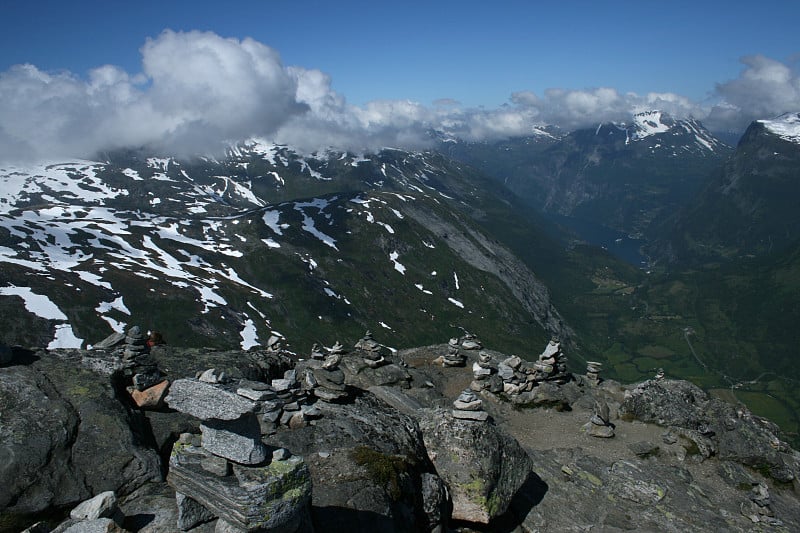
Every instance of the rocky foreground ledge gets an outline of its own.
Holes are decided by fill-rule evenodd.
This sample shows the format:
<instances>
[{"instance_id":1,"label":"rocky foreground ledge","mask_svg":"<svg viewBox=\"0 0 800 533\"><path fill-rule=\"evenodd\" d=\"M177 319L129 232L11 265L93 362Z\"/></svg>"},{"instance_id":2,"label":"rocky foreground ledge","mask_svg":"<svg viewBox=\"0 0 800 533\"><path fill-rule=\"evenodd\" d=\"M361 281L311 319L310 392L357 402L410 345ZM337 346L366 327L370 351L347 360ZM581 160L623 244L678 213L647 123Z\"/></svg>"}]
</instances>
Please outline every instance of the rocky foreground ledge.
<instances>
[{"instance_id":1,"label":"rocky foreground ledge","mask_svg":"<svg viewBox=\"0 0 800 533\"><path fill-rule=\"evenodd\" d=\"M662 378L626 386L600 378L601 366L591 362L586 376L566 372L566 356L552 342L534 363L483 349L475 338L456 339L446 344L390 353L367 334L353 349L316 347L303 359L279 350L217 351L158 346L144 351L130 338L97 350L7 351L0 364L0 531L140 531L144 532L281 531L800 531L800 455L781 440L776 426L738 406L715 400L690 383Z\"/></svg>"}]
</instances>

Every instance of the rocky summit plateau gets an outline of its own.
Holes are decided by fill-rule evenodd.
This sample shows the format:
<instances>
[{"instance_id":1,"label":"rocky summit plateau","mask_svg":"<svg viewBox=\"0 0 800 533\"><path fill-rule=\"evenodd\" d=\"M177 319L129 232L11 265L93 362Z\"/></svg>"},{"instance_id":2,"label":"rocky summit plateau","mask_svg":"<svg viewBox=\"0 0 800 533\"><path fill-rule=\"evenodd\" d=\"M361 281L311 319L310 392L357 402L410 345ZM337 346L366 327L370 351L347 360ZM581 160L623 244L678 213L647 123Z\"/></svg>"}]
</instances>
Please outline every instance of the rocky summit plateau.
<instances>
[{"instance_id":1,"label":"rocky summit plateau","mask_svg":"<svg viewBox=\"0 0 800 533\"><path fill-rule=\"evenodd\" d=\"M389 350L369 331L353 347L315 345L307 355L288 352L277 343L241 351L140 344L140 329L133 327L96 344L94 350L4 348L0 365L0 531L51 532L189 532L486 531L521 532L560 531L800 531L800 454L783 441L776 425L744 408L712 397L694 385L659 372L650 379L627 386L603 377L602 363L589 361L583 374L568 370L569 349L555 339L520 356L493 351L472 334L425 347Z\"/></svg>"}]
</instances>

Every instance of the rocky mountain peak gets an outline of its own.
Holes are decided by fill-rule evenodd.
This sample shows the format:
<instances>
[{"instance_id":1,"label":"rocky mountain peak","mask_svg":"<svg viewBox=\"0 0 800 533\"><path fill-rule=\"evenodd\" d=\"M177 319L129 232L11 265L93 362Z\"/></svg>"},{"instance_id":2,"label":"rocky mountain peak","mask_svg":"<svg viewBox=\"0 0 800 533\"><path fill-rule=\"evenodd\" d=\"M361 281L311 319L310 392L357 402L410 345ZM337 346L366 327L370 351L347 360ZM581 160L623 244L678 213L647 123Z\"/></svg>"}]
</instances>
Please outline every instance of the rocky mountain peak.
<instances>
[{"instance_id":1,"label":"rocky mountain peak","mask_svg":"<svg viewBox=\"0 0 800 533\"><path fill-rule=\"evenodd\" d=\"M778 136L782 139L793 143L800 144L800 112L793 112L791 113L786 113L772 119L766 119L758 120L757 123L761 124L771 133Z\"/></svg>"}]
</instances>

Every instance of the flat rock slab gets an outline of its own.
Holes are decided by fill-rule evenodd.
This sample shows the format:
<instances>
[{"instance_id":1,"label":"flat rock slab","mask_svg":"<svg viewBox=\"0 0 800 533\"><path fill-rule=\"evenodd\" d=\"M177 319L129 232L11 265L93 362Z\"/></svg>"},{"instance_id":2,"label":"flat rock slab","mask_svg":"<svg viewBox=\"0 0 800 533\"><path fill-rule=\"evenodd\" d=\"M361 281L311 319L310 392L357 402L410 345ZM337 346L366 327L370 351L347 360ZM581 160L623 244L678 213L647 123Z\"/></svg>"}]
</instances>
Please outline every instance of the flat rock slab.
<instances>
[{"instance_id":1,"label":"flat rock slab","mask_svg":"<svg viewBox=\"0 0 800 533\"><path fill-rule=\"evenodd\" d=\"M169 407L181 412L203 420L211 419L228 420L236 420L246 413L254 411L257 404L219 386L194 379L180 379L173 382L168 395L165 400Z\"/></svg>"}]
</instances>

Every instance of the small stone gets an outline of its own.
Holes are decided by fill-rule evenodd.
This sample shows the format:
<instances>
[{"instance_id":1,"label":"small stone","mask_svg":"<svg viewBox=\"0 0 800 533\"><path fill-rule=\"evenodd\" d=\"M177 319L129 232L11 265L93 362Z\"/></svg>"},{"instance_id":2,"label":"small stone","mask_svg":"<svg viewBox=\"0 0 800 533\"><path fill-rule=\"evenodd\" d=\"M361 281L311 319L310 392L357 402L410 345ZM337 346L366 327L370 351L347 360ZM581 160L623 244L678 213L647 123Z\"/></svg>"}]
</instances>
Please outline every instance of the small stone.
<instances>
[{"instance_id":1,"label":"small stone","mask_svg":"<svg viewBox=\"0 0 800 533\"><path fill-rule=\"evenodd\" d=\"M176 491L175 495L178 513L177 526L180 530L185 531L193 528L203 523L214 519L216 516L198 502L182 493Z\"/></svg>"},{"instance_id":2,"label":"small stone","mask_svg":"<svg viewBox=\"0 0 800 533\"><path fill-rule=\"evenodd\" d=\"M274 392L267 390L256 390L251 388L241 387L236 390L236 394L243 397L253 401L262 401L274 396Z\"/></svg>"},{"instance_id":3,"label":"small stone","mask_svg":"<svg viewBox=\"0 0 800 533\"><path fill-rule=\"evenodd\" d=\"M521 358L517 356L512 356L503 361L503 365L504 364L510 367L515 370L516 370L521 366L522 362Z\"/></svg>"},{"instance_id":4,"label":"small stone","mask_svg":"<svg viewBox=\"0 0 800 533\"><path fill-rule=\"evenodd\" d=\"M179 435L178 442L185 445L190 445L192 441L192 439L194 435L191 433L185 432L187 433L182 433Z\"/></svg>"},{"instance_id":5,"label":"small stone","mask_svg":"<svg viewBox=\"0 0 800 533\"><path fill-rule=\"evenodd\" d=\"M484 421L488 420L489 416L488 412L482 411L468 411L452 410L452 415L454 418L466 420L479 421Z\"/></svg>"},{"instance_id":6,"label":"small stone","mask_svg":"<svg viewBox=\"0 0 800 533\"><path fill-rule=\"evenodd\" d=\"M201 373L201 375L197 378L202 382L215 384L219 383L223 383L227 382L227 376L224 371L217 372L216 368L211 368Z\"/></svg>"},{"instance_id":7,"label":"small stone","mask_svg":"<svg viewBox=\"0 0 800 533\"><path fill-rule=\"evenodd\" d=\"M282 413L281 409L269 411L264 413L262 417L264 421L273 423L277 422L280 417Z\"/></svg>"},{"instance_id":8,"label":"small stone","mask_svg":"<svg viewBox=\"0 0 800 533\"><path fill-rule=\"evenodd\" d=\"M481 410L482 402L480 399L470 402L463 402L459 400L454 401L453 405L455 409L465 411L476 411Z\"/></svg>"},{"instance_id":9,"label":"small stone","mask_svg":"<svg viewBox=\"0 0 800 533\"><path fill-rule=\"evenodd\" d=\"M610 438L614 437L614 428L610 426L600 426L590 423L584 424L584 428L590 436L600 438Z\"/></svg>"},{"instance_id":10,"label":"small stone","mask_svg":"<svg viewBox=\"0 0 800 533\"><path fill-rule=\"evenodd\" d=\"M282 447L274 450L272 454L272 461L283 461L289 459L292 455L288 449Z\"/></svg>"},{"instance_id":11,"label":"small stone","mask_svg":"<svg viewBox=\"0 0 800 533\"><path fill-rule=\"evenodd\" d=\"M99 494L92 498L81 503L70 512L70 517L77 520L94 520L100 518L111 518L118 512L116 496L113 491L107 491Z\"/></svg>"},{"instance_id":12,"label":"small stone","mask_svg":"<svg viewBox=\"0 0 800 533\"><path fill-rule=\"evenodd\" d=\"M313 418L322 416L322 411L315 405L310 406L302 406L301 409L306 418Z\"/></svg>"},{"instance_id":13,"label":"small stone","mask_svg":"<svg viewBox=\"0 0 800 533\"><path fill-rule=\"evenodd\" d=\"M294 412L288 422L289 429L298 429L307 425L305 417L302 411L298 412Z\"/></svg>"},{"instance_id":14,"label":"small stone","mask_svg":"<svg viewBox=\"0 0 800 533\"><path fill-rule=\"evenodd\" d=\"M159 372L157 368L153 368L145 372L140 372L135 374L132 379L133 385L137 390L142 391L153 386L162 381L161 373Z\"/></svg>"},{"instance_id":15,"label":"small stone","mask_svg":"<svg viewBox=\"0 0 800 533\"><path fill-rule=\"evenodd\" d=\"M498 374L502 380L506 381L511 380L514 376L514 370L509 366L501 362L498 366Z\"/></svg>"},{"instance_id":16,"label":"small stone","mask_svg":"<svg viewBox=\"0 0 800 533\"><path fill-rule=\"evenodd\" d=\"M284 379L275 379L271 380L271 384L274 390L278 392L289 391L287 390L291 389L297 382L292 380L283 378Z\"/></svg>"}]
</instances>

